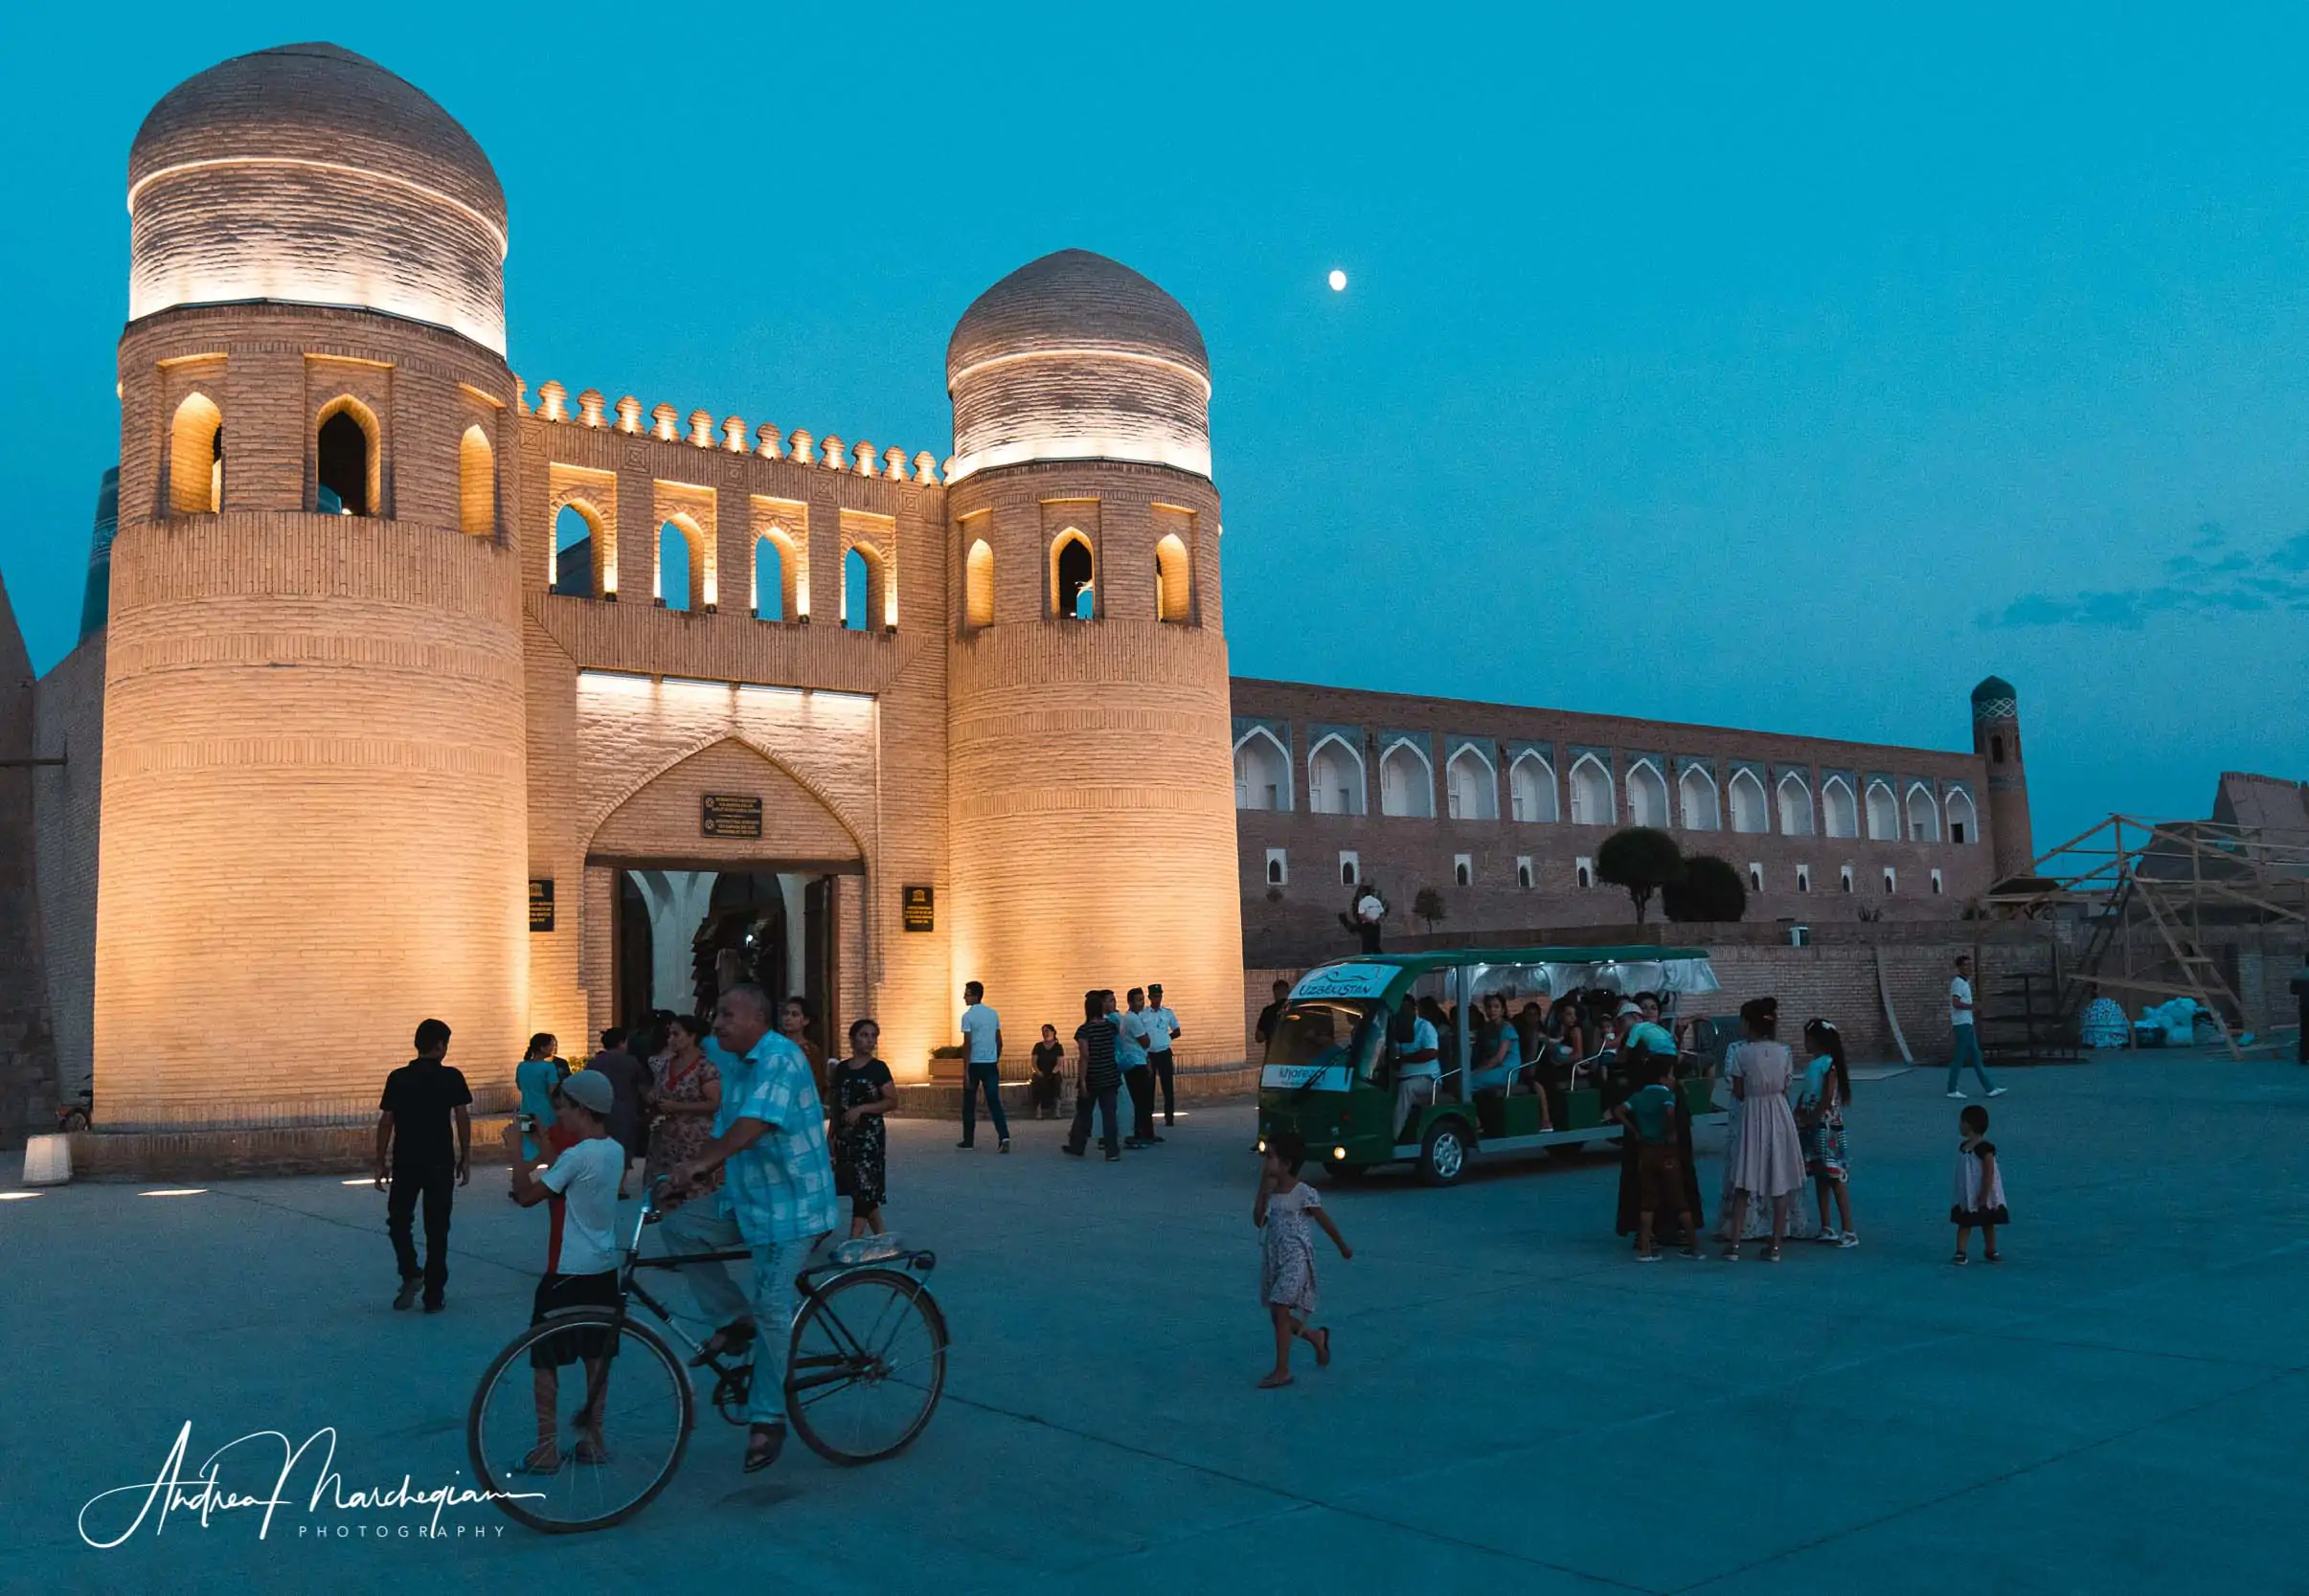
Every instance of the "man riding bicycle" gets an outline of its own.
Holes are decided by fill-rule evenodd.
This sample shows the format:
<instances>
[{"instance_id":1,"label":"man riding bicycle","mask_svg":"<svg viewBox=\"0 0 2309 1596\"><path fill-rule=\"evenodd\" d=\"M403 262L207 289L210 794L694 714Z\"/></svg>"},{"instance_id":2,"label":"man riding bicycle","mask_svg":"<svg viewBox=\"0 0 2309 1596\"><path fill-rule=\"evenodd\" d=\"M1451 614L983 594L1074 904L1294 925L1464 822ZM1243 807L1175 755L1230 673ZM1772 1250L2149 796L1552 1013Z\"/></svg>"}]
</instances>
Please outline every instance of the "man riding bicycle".
<instances>
[{"instance_id":1,"label":"man riding bicycle","mask_svg":"<svg viewBox=\"0 0 2309 1596\"><path fill-rule=\"evenodd\" d=\"M715 1010L713 1033L736 1063L725 1068L724 1091L713 1141L668 1174L678 1190L718 1166L725 1172L721 1190L686 1202L667 1223L681 1219L680 1251L750 1248L752 1256L752 1363L744 1472L758 1472L774 1462L784 1445L788 1335L796 1308L795 1276L811 1249L836 1225L838 1210L822 1109L806 1055L771 1028L772 1000L759 985L744 982L724 992ZM706 1345L709 1355L739 1345L748 1337L748 1303L718 1265L692 1270L692 1288L702 1311L723 1326Z\"/></svg>"}]
</instances>

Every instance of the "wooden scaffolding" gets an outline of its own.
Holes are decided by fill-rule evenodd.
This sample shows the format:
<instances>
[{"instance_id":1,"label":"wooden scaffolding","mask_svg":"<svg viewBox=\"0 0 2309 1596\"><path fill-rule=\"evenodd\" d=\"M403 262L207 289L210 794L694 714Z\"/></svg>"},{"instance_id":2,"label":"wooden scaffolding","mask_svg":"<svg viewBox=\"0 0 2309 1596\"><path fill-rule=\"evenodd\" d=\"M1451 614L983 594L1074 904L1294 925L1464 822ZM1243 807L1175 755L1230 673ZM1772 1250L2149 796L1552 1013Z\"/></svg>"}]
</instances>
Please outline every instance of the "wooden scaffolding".
<instances>
[{"instance_id":1,"label":"wooden scaffolding","mask_svg":"<svg viewBox=\"0 0 2309 1596\"><path fill-rule=\"evenodd\" d=\"M2088 985L2096 984L2123 1000L2191 997L2212 1019L2232 1058L2240 1056L2237 1037L2245 1007L2206 945L2206 926L2272 925L2309 926L2309 837L2208 821L2152 821L2116 814L2039 858L2028 876L2002 883L1981 899L1982 909L1996 917L2071 920L2084 927L2083 948L2060 985L2059 1022L2073 1027Z\"/></svg>"}]
</instances>

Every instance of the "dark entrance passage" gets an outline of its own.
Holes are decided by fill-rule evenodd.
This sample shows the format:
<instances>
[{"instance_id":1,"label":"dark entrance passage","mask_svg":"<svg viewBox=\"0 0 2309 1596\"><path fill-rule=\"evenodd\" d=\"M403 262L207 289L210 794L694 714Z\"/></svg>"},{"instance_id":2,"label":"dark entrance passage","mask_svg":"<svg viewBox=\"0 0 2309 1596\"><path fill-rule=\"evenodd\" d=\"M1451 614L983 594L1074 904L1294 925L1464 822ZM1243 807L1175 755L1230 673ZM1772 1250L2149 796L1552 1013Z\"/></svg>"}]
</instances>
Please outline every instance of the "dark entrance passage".
<instances>
[{"instance_id":1,"label":"dark entrance passage","mask_svg":"<svg viewBox=\"0 0 2309 1596\"><path fill-rule=\"evenodd\" d=\"M819 865L795 869L701 870L634 865L618 866L613 967L613 1010L628 1026L655 1008L710 1014L720 992L741 981L755 981L778 1000L800 995L811 1015L810 1039L824 1053L846 1023L839 1013L841 933L836 877Z\"/></svg>"}]
</instances>

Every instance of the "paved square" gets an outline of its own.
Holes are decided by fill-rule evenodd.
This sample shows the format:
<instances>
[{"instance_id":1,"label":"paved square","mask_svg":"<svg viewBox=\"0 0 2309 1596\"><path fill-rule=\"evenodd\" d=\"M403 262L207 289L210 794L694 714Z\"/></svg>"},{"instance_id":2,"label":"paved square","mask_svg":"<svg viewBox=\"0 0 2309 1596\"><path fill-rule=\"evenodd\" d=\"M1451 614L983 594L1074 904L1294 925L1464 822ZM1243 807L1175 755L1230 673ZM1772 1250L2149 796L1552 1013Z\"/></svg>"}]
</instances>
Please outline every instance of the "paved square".
<instances>
[{"instance_id":1,"label":"paved square","mask_svg":"<svg viewBox=\"0 0 2309 1596\"><path fill-rule=\"evenodd\" d=\"M738 1473L739 1433L705 1413L681 1476L635 1521L596 1537L549 1540L471 1506L443 1514L443 1539L400 1536L423 1512L306 1512L310 1469L260 1542L253 1512L174 1516L106 1552L83 1545L75 1519L98 1491L151 1481L181 1424L193 1425L192 1458L247 1431L336 1429L347 1488L464 1481L463 1416L481 1367L526 1317L544 1222L502 1198L502 1171L482 1170L459 1203L448 1314L395 1315L381 1196L333 1180L238 1182L183 1199L82 1185L0 1205L1 1325L10 1362L0 1589L12 1591L537 1590L551 1582L758 1590L1677 1591L2299 1589L2300 1437L2309 1426L2309 1069L2150 1054L2079 1068L2015 1072L1993 1111L2016 1220L2003 1267L1951 1270L1946 1214L1955 1115L1935 1071L1860 1083L1850 1119L1861 1249L1794 1246L1787 1263L1636 1265L1610 1231L1615 1163L1505 1162L1441 1193L1389 1175L1325 1192L1357 1257L1319 1262L1337 1361L1279 1394L1253 1390L1270 1351L1256 1287L1248 1107L1197 1109L1163 1146L1113 1167L1060 1158L1053 1125L1021 1125L1014 1156L953 1152L951 1126L894 1121L893 1221L941 1257L932 1282L955 1335L946 1402L910 1453L850 1472L794 1447L769 1475ZM1702 1136L1703 1186L1714 1198L1713 1134Z\"/></svg>"}]
</instances>

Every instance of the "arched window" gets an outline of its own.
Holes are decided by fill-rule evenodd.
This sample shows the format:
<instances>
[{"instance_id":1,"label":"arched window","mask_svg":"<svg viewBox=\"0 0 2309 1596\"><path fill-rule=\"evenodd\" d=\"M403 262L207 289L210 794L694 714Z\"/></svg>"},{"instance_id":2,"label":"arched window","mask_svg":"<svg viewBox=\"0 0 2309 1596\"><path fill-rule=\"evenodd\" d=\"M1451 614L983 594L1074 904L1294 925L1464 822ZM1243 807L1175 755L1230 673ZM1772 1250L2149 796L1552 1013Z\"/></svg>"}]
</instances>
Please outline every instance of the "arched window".
<instances>
[{"instance_id":1,"label":"arched window","mask_svg":"<svg viewBox=\"0 0 2309 1596\"><path fill-rule=\"evenodd\" d=\"M1897 800L1890 785L1882 780L1872 780L1868 783L1866 796L1867 834L1873 841L1897 841L1902 833Z\"/></svg>"},{"instance_id":2,"label":"arched window","mask_svg":"<svg viewBox=\"0 0 2309 1596\"><path fill-rule=\"evenodd\" d=\"M751 609L758 619L779 623L791 618L788 580L791 568L792 544L781 532L770 530L757 534L753 550Z\"/></svg>"},{"instance_id":3,"label":"arched window","mask_svg":"<svg viewBox=\"0 0 2309 1596\"><path fill-rule=\"evenodd\" d=\"M1237 808L1245 810L1288 812L1292 807L1288 755L1279 741L1265 728L1254 728L1238 741L1234 752Z\"/></svg>"},{"instance_id":4,"label":"arched window","mask_svg":"<svg viewBox=\"0 0 2309 1596\"><path fill-rule=\"evenodd\" d=\"M1362 756L1347 740L1334 733L1321 739L1308 758L1308 779L1311 812L1359 816L1367 812L1365 773Z\"/></svg>"},{"instance_id":5,"label":"arched window","mask_svg":"<svg viewBox=\"0 0 2309 1596\"><path fill-rule=\"evenodd\" d=\"M667 609L690 611L699 607L700 568L702 564L702 534L684 517L676 517L662 524L659 537L655 595Z\"/></svg>"},{"instance_id":6,"label":"arched window","mask_svg":"<svg viewBox=\"0 0 2309 1596\"><path fill-rule=\"evenodd\" d=\"M564 505L555 514L553 543L553 563L549 573L549 588L557 595L586 598L595 597L595 551L598 547L599 518L590 506L575 501Z\"/></svg>"},{"instance_id":7,"label":"arched window","mask_svg":"<svg viewBox=\"0 0 2309 1596\"><path fill-rule=\"evenodd\" d=\"M1190 591L1189 563L1186 544L1175 534L1166 534L1158 543L1156 551L1156 573L1159 620L1186 622L1190 618Z\"/></svg>"},{"instance_id":8,"label":"arched window","mask_svg":"<svg viewBox=\"0 0 2309 1596\"><path fill-rule=\"evenodd\" d=\"M1613 783L1609 771L1594 754L1582 754L1575 761L1570 773L1571 819L1573 824L1606 825L1614 823L1617 818Z\"/></svg>"},{"instance_id":9,"label":"arched window","mask_svg":"<svg viewBox=\"0 0 2309 1596\"><path fill-rule=\"evenodd\" d=\"M2001 764L2004 762L2004 746L2002 734L1992 734L1990 740L1991 762Z\"/></svg>"},{"instance_id":10,"label":"arched window","mask_svg":"<svg viewBox=\"0 0 2309 1596\"><path fill-rule=\"evenodd\" d=\"M1512 818L1517 821L1553 823L1559 819L1555 776L1551 766L1538 753L1528 751L1517 755L1510 767L1509 784Z\"/></svg>"},{"instance_id":11,"label":"arched window","mask_svg":"<svg viewBox=\"0 0 2309 1596\"><path fill-rule=\"evenodd\" d=\"M1732 828L1734 833L1754 834L1768 833L1771 829L1766 794L1761 781L1752 770L1742 769L1732 775L1729 788Z\"/></svg>"},{"instance_id":12,"label":"arched window","mask_svg":"<svg viewBox=\"0 0 2309 1596\"><path fill-rule=\"evenodd\" d=\"M194 392L179 404L171 423L168 492L170 513L176 515L214 514L222 510L223 426L221 412L206 395Z\"/></svg>"},{"instance_id":13,"label":"arched window","mask_svg":"<svg viewBox=\"0 0 2309 1596\"><path fill-rule=\"evenodd\" d=\"M843 568L843 588L842 623L845 629L861 631L872 630L872 569L863 546L853 545L845 554Z\"/></svg>"},{"instance_id":14,"label":"arched window","mask_svg":"<svg viewBox=\"0 0 2309 1596\"><path fill-rule=\"evenodd\" d=\"M1953 843L1965 844L1979 842L1976 811L1968 794L1958 789L1951 791L1944 806L1948 839Z\"/></svg>"},{"instance_id":15,"label":"arched window","mask_svg":"<svg viewBox=\"0 0 2309 1596\"><path fill-rule=\"evenodd\" d=\"M990 546L981 538L970 545L965 561L965 624L974 628L991 626L995 619L994 558Z\"/></svg>"},{"instance_id":16,"label":"arched window","mask_svg":"<svg viewBox=\"0 0 2309 1596\"><path fill-rule=\"evenodd\" d=\"M1052 545L1051 585L1053 612L1063 618L1091 619L1096 613L1095 564L1090 545L1079 531L1069 528Z\"/></svg>"},{"instance_id":17,"label":"arched window","mask_svg":"<svg viewBox=\"0 0 2309 1596\"><path fill-rule=\"evenodd\" d=\"M1822 784L1822 802L1824 823L1824 835L1830 838L1856 838L1858 834L1858 805L1850 785L1841 776L1832 776Z\"/></svg>"},{"instance_id":18,"label":"arched window","mask_svg":"<svg viewBox=\"0 0 2309 1596\"><path fill-rule=\"evenodd\" d=\"M1399 740L1389 747L1380 759L1380 779L1383 816L1432 819L1434 812L1433 772L1425 753L1407 740Z\"/></svg>"},{"instance_id":19,"label":"arched window","mask_svg":"<svg viewBox=\"0 0 2309 1596\"><path fill-rule=\"evenodd\" d=\"M461 528L469 535L491 536L496 531L496 479L493 451L481 426L468 426L461 439L459 453L460 509Z\"/></svg>"},{"instance_id":20,"label":"arched window","mask_svg":"<svg viewBox=\"0 0 2309 1596\"><path fill-rule=\"evenodd\" d=\"M1907 800L1909 841L1919 843L1936 843L1939 839L1939 818L1937 805L1929 786L1918 782L1911 785Z\"/></svg>"},{"instance_id":21,"label":"arched window","mask_svg":"<svg viewBox=\"0 0 2309 1596\"><path fill-rule=\"evenodd\" d=\"M1697 765L1686 765L1680 776L1679 788L1686 829L1697 831L1716 831L1721 829L1720 795L1713 778L1706 769Z\"/></svg>"},{"instance_id":22,"label":"arched window","mask_svg":"<svg viewBox=\"0 0 2309 1596\"><path fill-rule=\"evenodd\" d=\"M1447 764L1448 814L1452 819L1477 820L1496 820L1498 817L1496 779L1492 767L1475 748L1463 746L1452 755Z\"/></svg>"},{"instance_id":23,"label":"arched window","mask_svg":"<svg viewBox=\"0 0 2309 1596\"><path fill-rule=\"evenodd\" d=\"M1630 767L1626 784L1629 821L1633 825L1664 829L1670 825L1667 787L1657 767L1648 760L1640 760Z\"/></svg>"},{"instance_id":24,"label":"arched window","mask_svg":"<svg viewBox=\"0 0 2309 1596\"><path fill-rule=\"evenodd\" d=\"M366 517L378 512L379 456L375 418L365 407L348 395L332 400L321 413L316 438L317 511Z\"/></svg>"},{"instance_id":25,"label":"arched window","mask_svg":"<svg viewBox=\"0 0 2309 1596\"><path fill-rule=\"evenodd\" d=\"M1777 790L1781 834L1787 836L1811 836L1814 829L1814 815L1810 791L1802 776L1796 772L1787 772L1778 779Z\"/></svg>"}]
</instances>

